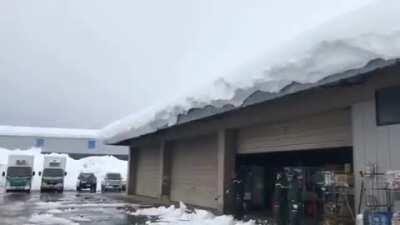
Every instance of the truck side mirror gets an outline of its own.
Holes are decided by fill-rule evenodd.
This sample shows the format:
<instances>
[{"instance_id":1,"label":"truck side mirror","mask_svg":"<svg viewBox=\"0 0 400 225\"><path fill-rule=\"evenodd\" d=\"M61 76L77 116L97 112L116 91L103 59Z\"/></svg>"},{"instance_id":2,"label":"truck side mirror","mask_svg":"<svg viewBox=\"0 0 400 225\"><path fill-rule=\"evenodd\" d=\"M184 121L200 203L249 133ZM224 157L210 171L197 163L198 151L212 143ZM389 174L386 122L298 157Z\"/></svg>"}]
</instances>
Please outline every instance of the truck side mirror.
<instances>
[{"instance_id":1,"label":"truck side mirror","mask_svg":"<svg viewBox=\"0 0 400 225\"><path fill-rule=\"evenodd\" d=\"M42 175L41 171L39 171L38 174L40 177Z\"/></svg>"},{"instance_id":2,"label":"truck side mirror","mask_svg":"<svg viewBox=\"0 0 400 225\"><path fill-rule=\"evenodd\" d=\"M4 171L2 173L3 178L4 176L5 178L5 174L6 175Z\"/></svg>"},{"instance_id":3,"label":"truck side mirror","mask_svg":"<svg viewBox=\"0 0 400 225\"><path fill-rule=\"evenodd\" d=\"M35 171L34 172L33 170L32 175L35 176Z\"/></svg>"},{"instance_id":4,"label":"truck side mirror","mask_svg":"<svg viewBox=\"0 0 400 225\"><path fill-rule=\"evenodd\" d=\"M67 172L64 172L64 176L67 176Z\"/></svg>"}]
</instances>

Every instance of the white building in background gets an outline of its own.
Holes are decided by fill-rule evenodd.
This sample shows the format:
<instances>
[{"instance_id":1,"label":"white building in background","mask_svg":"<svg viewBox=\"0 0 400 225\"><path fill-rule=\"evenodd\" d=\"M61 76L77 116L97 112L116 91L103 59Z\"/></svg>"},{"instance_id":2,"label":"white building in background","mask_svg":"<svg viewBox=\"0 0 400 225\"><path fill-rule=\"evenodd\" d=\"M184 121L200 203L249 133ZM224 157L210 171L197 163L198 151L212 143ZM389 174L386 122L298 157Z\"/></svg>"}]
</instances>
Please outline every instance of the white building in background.
<instances>
[{"instance_id":1,"label":"white building in background","mask_svg":"<svg viewBox=\"0 0 400 225\"><path fill-rule=\"evenodd\" d=\"M62 129L54 128L40 128L20 127L0 126L0 148L13 149L29 149L33 147L41 148L43 153L65 153L74 158L80 158L95 155L113 155L121 159L127 159L128 147L114 146L104 145L102 139L98 137L97 130Z\"/></svg>"}]
</instances>

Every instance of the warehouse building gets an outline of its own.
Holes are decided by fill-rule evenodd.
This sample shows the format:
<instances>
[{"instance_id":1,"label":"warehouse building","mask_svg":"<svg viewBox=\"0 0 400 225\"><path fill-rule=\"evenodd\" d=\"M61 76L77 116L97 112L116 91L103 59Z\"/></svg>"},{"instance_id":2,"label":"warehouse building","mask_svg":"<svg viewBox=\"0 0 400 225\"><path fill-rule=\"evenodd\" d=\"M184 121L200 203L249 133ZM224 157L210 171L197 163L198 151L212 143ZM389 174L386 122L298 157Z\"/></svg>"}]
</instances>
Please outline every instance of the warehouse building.
<instances>
[{"instance_id":1,"label":"warehouse building","mask_svg":"<svg viewBox=\"0 0 400 225\"><path fill-rule=\"evenodd\" d=\"M308 167L341 170L354 175L354 189L350 195L356 203L359 199L360 181L359 171L362 171L367 163L375 163L380 171L400 169L400 61L376 59L363 67L331 75L315 83L292 83L276 93L257 91L250 95L240 107L226 106L221 110L209 106L202 109L191 110L179 117L177 124L139 135L131 131L121 134L109 140L109 144L130 146L128 194L177 201L227 212L232 206L232 200L227 191L235 174L240 173L239 169L244 167L250 176L244 178L246 188L251 190L252 196L251 203L254 208L272 210L274 184L278 170L287 167Z\"/></svg>"},{"instance_id":2,"label":"warehouse building","mask_svg":"<svg viewBox=\"0 0 400 225\"><path fill-rule=\"evenodd\" d=\"M78 159L90 156L95 156L112 155L120 159L127 160L128 158L128 148L124 146L115 146L105 145L102 139L101 139L89 129L89 131L85 130L50 128L20 127L12 126L0 126L0 148L11 149L9 150L19 149L26 150L24 149L40 148L43 154L56 153L63 153L67 154L73 158Z\"/></svg>"}]
</instances>

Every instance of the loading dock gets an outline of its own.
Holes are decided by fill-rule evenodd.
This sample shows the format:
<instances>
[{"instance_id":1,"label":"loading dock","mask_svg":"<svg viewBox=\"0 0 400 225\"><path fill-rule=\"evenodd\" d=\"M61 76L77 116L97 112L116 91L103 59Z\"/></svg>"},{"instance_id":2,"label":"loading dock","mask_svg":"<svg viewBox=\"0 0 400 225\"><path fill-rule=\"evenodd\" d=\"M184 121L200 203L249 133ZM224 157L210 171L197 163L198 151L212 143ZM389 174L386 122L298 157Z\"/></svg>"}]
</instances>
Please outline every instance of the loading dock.
<instances>
[{"instance_id":1,"label":"loading dock","mask_svg":"<svg viewBox=\"0 0 400 225\"><path fill-rule=\"evenodd\" d=\"M277 192L277 176L288 168L301 169L304 174L305 183L304 184L305 188L304 194L305 210L309 216L316 216L315 206L321 203L322 199L319 199L318 192L316 188L317 183L314 182L313 175L321 171L334 171L341 174L347 168L353 168L353 152L351 147L344 147L340 148L290 151L266 153L248 154L242 154L237 156L237 167L241 174L245 191L244 196L247 214L269 217L273 217L274 206L275 196ZM348 203L354 206L354 191Z\"/></svg>"},{"instance_id":2,"label":"loading dock","mask_svg":"<svg viewBox=\"0 0 400 225\"><path fill-rule=\"evenodd\" d=\"M316 214L323 214L322 210L317 212L315 205L322 204L322 195L318 196L317 185L312 179L316 174L328 171L335 173L342 173L347 168L353 168L351 109L344 108L279 122L267 124L261 124L240 129L238 133L238 153L236 165L237 171L244 183L244 200L247 213L273 217L274 206L275 196L278 191L277 185L280 185L277 177L294 170L300 173L304 180L301 195L304 195L305 210L316 219ZM354 190L352 189L349 203L354 207ZM280 206L286 202L280 202Z\"/></svg>"}]
</instances>

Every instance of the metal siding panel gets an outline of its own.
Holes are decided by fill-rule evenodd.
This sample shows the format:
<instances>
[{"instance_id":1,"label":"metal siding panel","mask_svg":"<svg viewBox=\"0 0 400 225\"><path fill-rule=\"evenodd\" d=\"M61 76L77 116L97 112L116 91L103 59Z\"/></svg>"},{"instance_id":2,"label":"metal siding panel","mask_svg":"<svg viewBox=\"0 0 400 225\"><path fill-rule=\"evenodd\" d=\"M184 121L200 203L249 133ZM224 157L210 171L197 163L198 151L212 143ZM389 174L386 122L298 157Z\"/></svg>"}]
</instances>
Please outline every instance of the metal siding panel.
<instances>
[{"instance_id":1,"label":"metal siding panel","mask_svg":"<svg viewBox=\"0 0 400 225\"><path fill-rule=\"evenodd\" d=\"M351 118L350 110L342 110L301 118L295 120L272 124L255 126L241 129L239 133L238 153L244 153L270 152L277 151L304 150L309 149L327 148L348 146L352 146L352 141Z\"/></svg>"},{"instance_id":2,"label":"metal siding panel","mask_svg":"<svg viewBox=\"0 0 400 225\"><path fill-rule=\"evenodd\" d=\"M32 137L28 137L12 136L0 136L0 146L1 148L12 149L29 149L35 146L35 144L36 138Z\"/></svg>"},{"instance_id":3,"label":"metal siding panel","mask_svg":"<svg viewBox=\"0 0 400 225\"><path fill-rule=\"evenodd\" d=\"M400 125L382 126L378 127L376 124L376 120L375 101L372 99L369 101L353 105L353 122L354 144L354 156L356 181L356 193L359 193L361 187L360 186L361 179L358 172L363 170L365 166L368 162L377 163L380 172L384 172L388 170L396 170L400 169L400 153L399 149L400 143Z\"/></svg>"},{"instance_id":4,"label":"metal siding panel","mask_svg":"<svg viewBox=\"0 0 400 225\"><path fill-rule=\"evenodd\" d=\"M215 200L217 193L217 136L207 136L179 141L174 144L172 152L172 163L171 186L171 200L176 201L182 201L191 204L206 207L217 208L217 201Z\"/></svg>"},{"instance_id":5,"label":"metal siding panel","mask_svg":"<svg viewBox=\"0 0 400 225\"><path fill-rule=\"evenodd\" d=\"M122 155L128 155L128 148L126 147L115 146L111 146L103 144L101 140L96 140L96 149L88 149L88 141L93 139L73 138L45 138L45 144L42 152L72 153L77 154L88 154L101 155L105 154Z\"/></svg>"},{"instance_id":6,"label":"metal siding panel","mask_svg":"<svg viewBox=\"0 0 400 225\"><path fill-rule=\"evenodd\" d=\"M355 180L355 193L360 193L361 189L361 178L358 171L362 170L366 156L364 141L366 137L365 133L360 131L364 129L364 123L363 116L364 112L363 105L358 104L352 107L352 119L353 141L353 156ZM360 200L360 196L356 194L355 197L356 204L358 207Z\"/></svg>"},{"instance_id":7,"label":"metal siding panel","mask_svg":"<svg viewBox=\"0 0 400 225\"><path fill-rule=\"evenodd\" d=\"M355 160L359 166L359 170L363 169L366 163L370 162L374 163L378 163L379 168L383 171L390 169L400 169L398 161L400 160L400 152L397 147L400 146L400 125L382 126L376 126L375 107L375 100L370 101L356 104L353 106L354 114L353 112L354 134L354 142Z\"/></svg>"},{"instance_id":8,"label":"metal siding panel","mask_svg":"<svg viewBox=\"0 0 400 225\"><path fill-rule=\"evenodd\" d=\"M390 129L387 127L379 127L377 131L377 140L378 138L377 144L377 148L374 150L378 153L377 156L377 162L381 165L380 168L381 169L385 171L390 169L391 168L390 151L389 143Z\"/></svg>"},{"instance_id":9,"label":"metal siding panel","mask_svg":"<svg viewBox=\"0 0 400 225\"><path fill-rule=\"evenodd\" d=\"M160 197L161 191L161 182L160 159L160 149L156 145L151 147L145 147L139 149L137 164L136 194L139 195L153 197Z\"/></svg>"},{"instance_id":10,"label":"metal siding panel","mask_svg":"<svg viewBox=\"0 0 400 225\"><path fill-rule=\"evenodd\" d=\"M389 169L396 170L400 170L400 145L400 125L395 125L397 126L391 126L388 138L390 149L391 168Z\"/></svg>"},{"instance_id":11,"label":"metal siding panel","mask_svg":"<svg viewBox=\"0 0 400 225\"><path fill-rule=\"evenodd\" d=\"M370 102L366 104L365 103L362 114L364 126L363 125L363 130L359 132L365 132L367 136L368 137L364 140L365 142L365 150L366 156L364 166L367 162L378 163L378 140L379 142L378 135L378 130L376 124L375 114L374 103Z\"/></svg>"}]
</instances>

